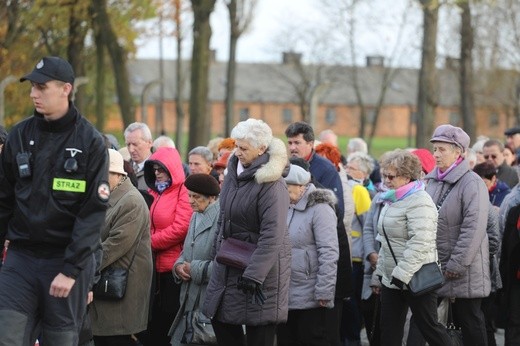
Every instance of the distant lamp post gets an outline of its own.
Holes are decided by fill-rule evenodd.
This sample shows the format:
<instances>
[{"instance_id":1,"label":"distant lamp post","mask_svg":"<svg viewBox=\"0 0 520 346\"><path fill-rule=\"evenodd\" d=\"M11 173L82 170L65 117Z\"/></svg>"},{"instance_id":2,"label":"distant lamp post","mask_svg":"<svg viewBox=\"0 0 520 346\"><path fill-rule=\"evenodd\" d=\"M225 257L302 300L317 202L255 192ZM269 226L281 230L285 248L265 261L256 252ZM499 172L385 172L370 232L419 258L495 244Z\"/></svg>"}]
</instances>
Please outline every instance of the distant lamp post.
<instances>
[{"instance_id":1,"label":"distant lamp post","mask_svg":"<svg viewBox=\"0 0 520 346\"><path fill-rule=\"evenodd\" d=\"M5 124L5 97L4 92L7 85L12 83L16 81L18 79L12 75L8 75L4 80L0 81L0 125L4 126Z\"/></svg>"},{"instance_id":2,"label":"distant lamp post","mask_svg":"<svg viewBox=\"0 0 520 346\"><path fill-rule=\"evenodd\" d=\"M162 79L158 79L147 83L144 87L141 94L141 121L146 124L148 124L147 121L148 121L147 116L147 107L146 105L148 93L150 92L151 88L162 83Z\"/></svg>"},{"instance_id":3,"label":"distant lamp post","mask_svg":"<svg viewBox=\"0 0 520 346\"><path fill-rule=\"evenodd\" d=\"M75 99L75 97L79 87L88 83L89 82L89 78L84 76L80 76L75 78L73 93L72 100L73 102Z\"/></svg>"}]
</instances>

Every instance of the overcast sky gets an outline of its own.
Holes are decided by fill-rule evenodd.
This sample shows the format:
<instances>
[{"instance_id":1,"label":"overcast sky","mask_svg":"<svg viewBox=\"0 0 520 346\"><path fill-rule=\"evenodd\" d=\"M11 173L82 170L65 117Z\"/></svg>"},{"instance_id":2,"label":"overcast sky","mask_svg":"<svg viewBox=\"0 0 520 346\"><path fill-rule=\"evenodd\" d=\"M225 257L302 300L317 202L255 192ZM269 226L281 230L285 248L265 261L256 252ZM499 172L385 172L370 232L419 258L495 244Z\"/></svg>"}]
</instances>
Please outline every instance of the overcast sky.
<instances>
[{"instance_id":1,"label":"overcast sky","mask_svg":"<svg viewBox=\"0 0 520 346\"><path fill-rule=\"evenodd\" d=\"M330 42L326 42L322 39L310 38L313 34L317 36L320 29L328 34L341 35L338 30L327 28L331 21L318 0L258 0L254 20L249 32L242 35L238 42L237 60L241 62L275 62L281 60L281 52L290 48L298 50L314 49L315 53L309 52L303 55L312 55L331 46ZM362 63L366 55L396 56L394 47L398 44L399 60L393 64L401 65L418 66L419 62L420 35L421 13L413 4L418 2L409 0L369 0L357 10L356 39L358 62ZM228 16L227 9L221 1L217 1L217 6L211 18L213 33L210 47L217 50L217 60L225 61L228 56ZM155 37L146 37L136 41L139 47L137 58L159 58L159 40ZM163 56L167 59L176 59L176 44L174 39L166 37L163 41ZM400 40L397 38L403 17L403 13L407 13L405 31ZM189 58L191 54L191 40L186 40L183 57ZM295 43L295 35L309 32L308 38ZM324 47L317 47L322 43Z\"/></svg>"}]
</instances>

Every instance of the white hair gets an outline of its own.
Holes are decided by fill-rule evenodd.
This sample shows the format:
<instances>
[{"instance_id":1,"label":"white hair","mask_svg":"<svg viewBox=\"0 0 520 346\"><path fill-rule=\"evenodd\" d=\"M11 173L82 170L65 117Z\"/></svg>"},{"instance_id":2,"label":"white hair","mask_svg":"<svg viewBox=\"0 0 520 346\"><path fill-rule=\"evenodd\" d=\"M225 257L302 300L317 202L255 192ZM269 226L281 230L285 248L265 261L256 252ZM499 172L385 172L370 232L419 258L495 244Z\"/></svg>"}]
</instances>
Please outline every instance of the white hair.
<instances>
[{"instance_id":1,"label":"white hair","mask_svg":"<svg viewBox=\"0 0 520 346\"><path fill-rule=\"evenodd\" d=\"M352 138L348 141L347 148L347 152L350 153L360 152L366 154L368 154L368 150L367 143L361 138Z\"/></svg>"},{"instance_id":2,"label":"white hair","mask_svg":"<svg viewBox=\"0 0 520 346\"><path fill-rule=\"evenodd\" d=\"M347 163L353 162L357 162L359 166L359 170L360 170L366 174L369 175L371 174L375 166L375 163L373 159L368 154L364 153L358 151L350 154L347 159Z\"/></svg>"},{"instance_id":3,"label":"white hair","mask_svg":"<svg viewBox=\"0 0 520 346\"><path fill-rule=\"evenodd\" d=\"M137 130L141 130L143 140L151 142L152 140L152 135L150 130L147 124L139 122L134 122L127 127L124 132L124 135L125 139L128 134Z\"/></svg>"},{"instance_id":4,"label":"white hair","mask_svg":"<svg viewBox=\"0 0 520 346\"><path fill-rule=\"evenodd\" d=\"M273 138L272 131L270 127L262 120L249 118L249 119L240 122L232 129L231 134L231 138L238 140L246 140L251 145L257 149L263 147L268 148Z\"/></svg>"},{"instance_id":5,"label":"white hair","mask_svg":"<svg viewBox=\"0 0 520 346\"><path fill-rule=\"evenodd\" d=\"M164 136L160 136L154 140L153 145L153 146L155 149L156 150L161 147L165 147L176 148L175 143L170 137L163 135Z\"/></svg>"}]
</instances>

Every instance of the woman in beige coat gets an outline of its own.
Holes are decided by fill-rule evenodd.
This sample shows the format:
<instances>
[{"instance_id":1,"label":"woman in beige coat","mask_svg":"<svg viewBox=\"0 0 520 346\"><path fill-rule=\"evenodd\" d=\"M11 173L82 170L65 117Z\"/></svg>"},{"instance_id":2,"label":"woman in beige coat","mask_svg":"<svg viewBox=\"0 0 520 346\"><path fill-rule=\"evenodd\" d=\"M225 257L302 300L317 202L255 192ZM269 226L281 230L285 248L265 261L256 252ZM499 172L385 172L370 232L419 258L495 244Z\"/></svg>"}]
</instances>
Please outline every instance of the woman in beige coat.
<instances>
[{"instance_id":1,"label":"woman in beige coat","mask_svg":"<svg viewBox=\"0 0 520 346\"><path fill-rule=\"evenodd\" d=\"M103 254L100 267L101 271L110 266L121 268L129 268L129 272L126 292L122 300L102 300L94 298L91 308L92 329L96 346L137 345L133 335L147 328L150 290L150 286L152 275L152 261L150 239L150 221L148 208L140 192L132 185L123 168L123 158L117 151L109 149L110 158L109 175L110 194L109 205L106 215L104 227L101 231L101 238ZM135 259L131 262L135 252Z\"/></svg>"}]
</instances>

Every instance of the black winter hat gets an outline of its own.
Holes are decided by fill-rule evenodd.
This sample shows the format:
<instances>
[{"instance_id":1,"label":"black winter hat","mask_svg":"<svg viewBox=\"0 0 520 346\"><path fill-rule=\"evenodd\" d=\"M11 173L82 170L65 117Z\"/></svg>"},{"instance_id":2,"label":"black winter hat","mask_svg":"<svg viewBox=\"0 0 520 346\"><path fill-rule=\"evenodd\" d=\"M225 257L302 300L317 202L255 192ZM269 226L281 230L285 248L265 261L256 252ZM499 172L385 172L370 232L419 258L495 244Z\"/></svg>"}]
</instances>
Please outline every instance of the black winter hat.
<instances>
[{"instance_id":1,"label":"black winter hat","mask_svg":"<svg viewBox=\"0 0 520 346\"><path fill-rule=\"evenodd\" d=\"M207 196L218 196L220 192L220 188L218 183L216 179L212 176L208 174L199 173L193 174L188 176L185 181L184 184L188 190Z\"/></svg>"}]
</instances>

